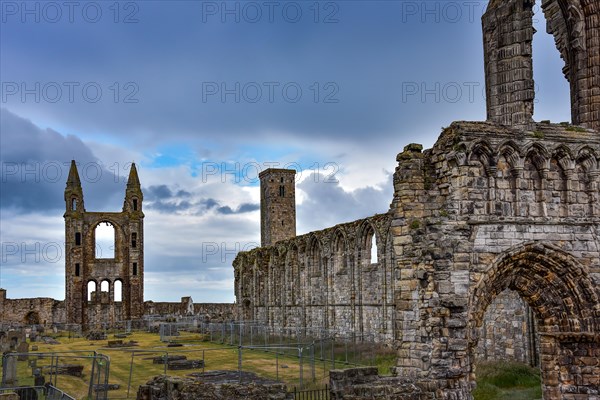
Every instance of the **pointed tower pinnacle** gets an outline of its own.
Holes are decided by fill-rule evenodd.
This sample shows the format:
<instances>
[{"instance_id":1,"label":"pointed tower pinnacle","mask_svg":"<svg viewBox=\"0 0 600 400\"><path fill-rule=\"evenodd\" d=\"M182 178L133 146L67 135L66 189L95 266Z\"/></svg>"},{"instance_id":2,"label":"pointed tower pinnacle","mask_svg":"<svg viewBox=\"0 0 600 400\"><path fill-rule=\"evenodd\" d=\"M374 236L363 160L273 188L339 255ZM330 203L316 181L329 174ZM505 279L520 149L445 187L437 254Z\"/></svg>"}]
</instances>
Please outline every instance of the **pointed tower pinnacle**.
<instances>
[{"instance_id":1,"label":"pointed tower pinnacle","mask_svg":"<svg viewBox=\"0 0 600 400\"><path fill-rule=\"evenodd\" d=\"M143 198L141 187L135 163L132 163L128 179L126 190L125 200L123 209L126 210L135 211L133 212L141 211L141 207Z\"/></svg>"},{"instance_id":2,"label":"pointed tower pinnacle","mask_svg":"<svg viewBox=\"0 0 600 400\"><path fill-rule=\"evenodd\" d=\"M64 198L66 203L66 212L69 213L79 211L84 211L84 207L83 192L80 179L77 168L75 160L72 160L71 163L68 177L64 194Z\"/></svg>"},{"instance_id":3,"label":"pointed tower pinnacle","mask_svg":"<svg viewBox=\"0 0 600 400\"><path fill-rule=\"evenodd\" d=\"M135 189L140 189L140 183L135 163L132 163L127 184L127 188L128 190Z\"/></svg>"},{"instance_id":4,"label":"pointed tower pinnacle","mask_svg":"<svg viewBox=\"0 0 600 400\"><path fill-rule=\"evenodd\" d=\"M68 177L67 182L67 187L72 188L74 188L78 186L81 186L81 184L76 164L75 160L72 160L71 163Z\"/></svg>"}]
</instances>

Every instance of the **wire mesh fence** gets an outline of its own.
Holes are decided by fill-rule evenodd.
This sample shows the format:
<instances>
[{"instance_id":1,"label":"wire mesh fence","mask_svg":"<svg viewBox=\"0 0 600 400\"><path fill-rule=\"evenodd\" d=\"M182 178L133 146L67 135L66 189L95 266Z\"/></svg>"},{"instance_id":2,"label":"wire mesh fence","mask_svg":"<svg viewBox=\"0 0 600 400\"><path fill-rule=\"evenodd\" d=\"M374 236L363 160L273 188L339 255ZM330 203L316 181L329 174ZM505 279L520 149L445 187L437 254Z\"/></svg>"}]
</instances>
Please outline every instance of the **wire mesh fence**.
<instances>
[{"instance_id":1,"label":"wire mesh fence","mask_svg":"<svg viewBox=\"0 0 600 400\"><path fill-rule=\"evenodd\" d=\"M36 367L49 383L78 398L99 399L126 399L135 398L139 386L159 375L179 376L203 374L237 374L235 379L242 383L256 376L274 381L285 382L289 389L299 392L315 391L315 397L329 381L329 370L356 366L377 365L383 346L375 342L370 334L345 334L317 327L305 327L285 328L268 326L258 321L212 323L196 318L183 318L172 322L156 319L133 322L123 321L110 330L106 326L102 340L85 340L75 326L59 334L66 349L92 347L99 352L30 353L20 356L13 353L3 359L3 386L6 375L4 365L16 357L18 380L12 384L35 386ZM122 341L125 346L110 347L113 338L127 338L136 340Z\"/></svg>"},{"instance_id":2,"label":"wire mesh fence","mask_svg":"<svg viewBox=\"0 0 600 400\"><path fill-rule=\"evenodd\" d=\"M106 400L110 366L110 359L104 355L93 352L64 352L42 353L18 353L14 352L6 353L2 356L2 376L0 388L25 391L24 387L52 387L53 389L40 394L47 398L49 393L51 398L66 398L71 397L57 388L70 387L79 387L89 400ZM30 396L34 393L28 390Z\"/></svg>"},{"instance_id":3,"label":"wire mesh fence","mask_svg":"<svg viewBox=\"0 0 600 400\"><path fill-rule=\"evenodd\" d=\"M347 365L376 365L378 355L385 346L376 342L373 334L367 333L359 334L351 333L343 333L333 330L316 327L273 327L257 321L230 322L224 323L210 323L194 320L172 323L160 323L160 330L161 341L174 344L192 341L206 341L233 346L239 346L254 347L258 346L278 348L285 346L289 348L301 343L305 344L309 343L314 346L315 358L320 361L330 362L333 369L337 363ZM273 350L279 353L281 350Z\"/></svg>"}]
</instances>

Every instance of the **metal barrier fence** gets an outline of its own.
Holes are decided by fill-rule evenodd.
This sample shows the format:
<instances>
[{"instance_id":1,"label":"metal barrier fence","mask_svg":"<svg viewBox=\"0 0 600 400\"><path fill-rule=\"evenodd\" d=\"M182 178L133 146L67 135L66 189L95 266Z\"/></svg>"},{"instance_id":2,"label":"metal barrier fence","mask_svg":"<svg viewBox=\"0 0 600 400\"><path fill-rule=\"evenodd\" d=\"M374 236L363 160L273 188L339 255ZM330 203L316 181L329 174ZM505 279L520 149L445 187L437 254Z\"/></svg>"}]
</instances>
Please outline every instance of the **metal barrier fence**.
<instances>
[{"instance_id":1,"label":"metal barrier fence","mask_svg":"<svg viewBox=\"0 0 600 400\"><path fill-rule=\"evenodd\" d=\"M316 327L301 327L287 328L267 326L257 321L231 322L225 323L208 323L195 320L189 320L172 323L161 323L159 329L161 341L170 343L198 341L206 341L233 346L255 347L284 346L290 347L298 343L311 343L315 348L315 356L319 361L330 362L333 366L336 362L348 365L374 365L376 349L380 349L382 345L375 342L374 333L360 334L351 333L343 334L333 330Z\"/></svg>"},{"instance_id":2,"label":"metal barrier fence","mask_svg":"<svg viewBox=\"0 0 600 400\"><path fill-rule=\"evenodd\" d=\"M327 385L323 389L305 390L299 390L295 387L292 392L289 392L294 395L294 400L330 400L330 391Z\"/></svg>"},{"instance_id":3,"label":"metal barrier fence","mask_svg":"<svg viewBox=\"0 0 600 400\"><path fill-rule=\"evenodd\" d=\"M109 358L94 351L90 352L72 351L73 352L35 353L7 353L2 356L2 378L0 386L3 390L14 390L21 387L38 387L47 386L51 388L48 392L44 392L47 398L49 392L51 400L71 397L57 387L72 386L85 390L88 400L106 400L110 362ZM46 383L46 375L49 379Z\"/></svg>"},{"instance_id":4,"label":"metal barrier fence","mask_svg":"<svg viewBox=\"0 0 600 400\"><path fill-rule=\"evenodd\" d=\"M20 400L76 400L76 399L63 391L50 385L46 385L42 386L30 386L22 387L4 388L0 388L0 394L5 393L16 393L19 397Z\"/></svg>"}]
</instances>

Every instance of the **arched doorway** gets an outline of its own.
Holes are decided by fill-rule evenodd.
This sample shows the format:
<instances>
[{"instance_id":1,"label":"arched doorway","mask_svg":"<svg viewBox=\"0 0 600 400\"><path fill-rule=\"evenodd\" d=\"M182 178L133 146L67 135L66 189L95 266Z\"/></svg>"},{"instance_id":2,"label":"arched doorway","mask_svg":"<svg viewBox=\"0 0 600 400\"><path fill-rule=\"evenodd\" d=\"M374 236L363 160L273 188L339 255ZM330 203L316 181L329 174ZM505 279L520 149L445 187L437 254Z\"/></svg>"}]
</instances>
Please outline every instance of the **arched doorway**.
<instances>
[{"instance_id":1,"label":"arched doorway","mask_svg":"<svg viewBox=\"0 0 600 400\"><path fill-rule=\"evenodd\" d=\"M24 319L24 324L27 325L39 325L40 323L40 318L38 312L34 311L29 311L26 315Z\"/></svg>"},{"instance_id":2,"label":"arched doorway","mask_svg":"<svg viewBox=\"0 0 600 400\"><path fill-rule=\"evenodd\" d=\"M563 393L580 394L598 393L599 385L597 372L600 368L600 359L597 355L600 350L600 305L597 292L585 269L569 254L553 246L536 243L529 243L507 252L500 256L497 260L482 277L471 295L469 317L468 346L468 360L474 373L475 349L479 339L479 331L487 308L498 295L507 289L516 291L532 310L536 319L540 341L542 388L545 400L563 398ZM476 374L470 373L470 379L472 384Z\"/></svg>"}]
</instances>

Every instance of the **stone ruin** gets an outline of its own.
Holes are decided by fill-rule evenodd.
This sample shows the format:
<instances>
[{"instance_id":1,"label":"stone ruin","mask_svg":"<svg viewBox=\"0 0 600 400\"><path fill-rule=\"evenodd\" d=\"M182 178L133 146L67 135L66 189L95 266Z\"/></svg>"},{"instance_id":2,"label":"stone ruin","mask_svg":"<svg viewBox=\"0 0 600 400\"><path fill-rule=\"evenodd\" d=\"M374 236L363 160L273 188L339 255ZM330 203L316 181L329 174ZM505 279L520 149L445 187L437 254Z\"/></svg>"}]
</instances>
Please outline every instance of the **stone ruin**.
<instances>
[{"instance_id":1,"label":"stone ruin","mask_svg":"<svg viewBox=\"0 0 600 400\"><path fill-rule=\"evenodd\" d=\"M26 333L24 330L10 330L6 331L0 331L0 355L9 352L19 352L21 353L28 352L29 346L27 342Z\"/></svg>"},{"instance_id":2,"label":"stone ruin","mask_svg":"<svg viewBox=\"0 0 600 400\"><path fill-rule=\"evenodd\" d=\"M378 331L380 339L393 343L398 359L394 377L380 378L371 370L331 374L335 399L471 399L476 373L474 366L478 345L498 328L499 314L508 310L497 299L518 296L522 305L522 336L532 343L526 348L511 350L524 354L537 352L545 400L600 398L600 2L596 0L541 0L541 5L558 50L565 63L564 73L570 85L572 124L535 123L532 54L534 0L491 0L483 19L487 100L487 122L455 122L445 129L433 147L424 151L419 144L408 145L398 156L394 178L394 195L390 208L383 214L296 237L293 171L271 170L261 173L261 248L239 254L234 263L237 312L242 319L262 319L277 327L324 326L354 332ZM67 295L63 307L46 298L41 308L46 314L21 313L34 302L11 302L0 289L2 321L14 319L33 323L61 319L85 326L143 316L143 230L142 195L137 174L129 179L122 213L87 213L76 168L70 173L66 191ZM92 226L109 221L116 229L117 253L113 260L94 259ZM141 398L161 398L162 388L172 384L157 382L158 389L140 389ZM198 306L184 299L184 309L178 302L161 308L187 313ZM246 398L271 398L263 389L240 389ZM119 280L127 290L120 303L114 299L114 285ZM93 282L95 289L86 300L86 285ZM104 281L108 282L108 291L101 289ZM510 300L508 309L518 302Z\"/></svg>"},{"instance_id":3,"label":"stone ruin","mask_svg":"<svg viewBox=\"0 0 600 400\"><path fill-rule=\"evenodd\" d=\"M291 328L317 324L349 331L380 330L382 340L391 339L399 357L392 378L378 378L373 370L331 374L334 399L472 399L478 345L493 343L487 350L492 357L518 356L540 366L544 399L600 399L600 2L596 0L543 0L541 5L565 66L563 70L571 88L572 123L533 122L534 97L532 60L533 0L491 0L483 18L488 120L484 122L455 122L445 129L433 147L424 151L419 144L408 145L397 157L398 165L394 174L394 197L387 213L296 237L294 229L274 226L293 227L289 205L296 202L285 172L276 170L261 176L261 216L262 248L240 253L234 262L236 297L240 316L246 319L264 319L273 327ZM510 348L506 344L517 341L528 343Z\"/></svg>"},{"instance_id":4,"label":"stone ruin","mask_svg":"<svg viewBox=\"0 0 600 400\"><path fill-rule=\"evenodd\" d=\"M213 371L205 373L196 373L184 378L178 377L157 376L146 384L139 387L136 400L220 400L224 399L231 400L293 400L293 395L288 394L286 387L283 383L263 379L252 373L242 372L242 383L239 382L240 374L236 371Z\"/></svg>"}]
</instances>

